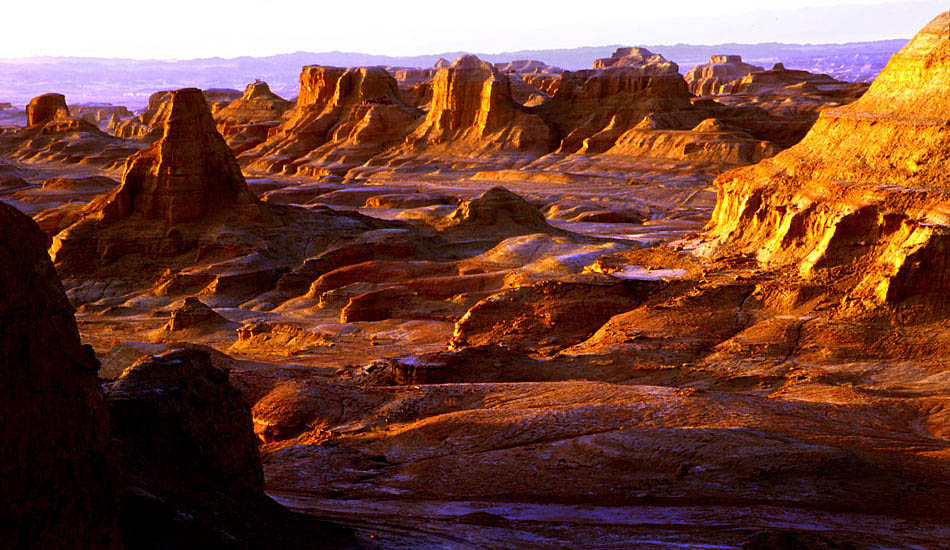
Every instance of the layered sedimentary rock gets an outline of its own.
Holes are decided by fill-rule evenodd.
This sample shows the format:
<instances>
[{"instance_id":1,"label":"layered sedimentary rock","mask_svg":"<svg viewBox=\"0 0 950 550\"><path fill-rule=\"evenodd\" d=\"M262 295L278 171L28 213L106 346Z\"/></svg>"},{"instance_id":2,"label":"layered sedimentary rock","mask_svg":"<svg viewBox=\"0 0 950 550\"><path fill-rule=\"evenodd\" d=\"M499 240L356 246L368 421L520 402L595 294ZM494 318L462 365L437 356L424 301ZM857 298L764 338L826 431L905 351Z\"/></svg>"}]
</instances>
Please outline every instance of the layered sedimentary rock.
<instances>
[{"instance_id":1,"label":"layered sedimentary rock","mask_svg":"<svg viewBox=\"0 0 950 550\"><path fill-rule=\"evenodd\" d=\"M563 73L553 98L538 107L537 111L557 129L562 138L554 155L542 160L540 164L555 162L568 155L604 155L616 161L644 159L690 160L727 164L744 164L758 161L777 151L776 147L768 142L776 138L784 123L758 109L733 109L717 104L695 103L683 77L675 71L656 74L652 71L634 67L618 66L605 69L570 72ZM707 119L717 120L722 123L701 125Z\"/></svg>"},{"instance_id":2,"label":"layered sedimentary rock","mask_svg":"<svg viewBox=\"0 0 950 550\"><path fill-rule=\"evenodd\" d=\"M266 141L270 129L280 124L285 113L293 107L293 103L283 99L272 92L266 82L258 81L247 86L243 95L214 114L218 129L236 156Z\"/></svg>"},{"instance_id":3,"label":"layered sedimentary rock","mask_svg":"<svg viewBox=\"0 0 950 550\"><path fill-rule=\"evenodd\" d=\"M947 290L945 253L949 231L945 214L947 173L950 168L950 93L945 85L950 77L950 13L944 13L927 25L888 65L861 99L848 106L823 112L801 144L755 166L724 174L717 180L720 197L708 229L712 239L705 250L718 255L737 252L752 253L765 265L795 265L801 278L837 288L850 298L865 303L898 302L910 297L941 296Z\"/></svg>"},{"instance_id":4,"label":"layered sedimentary rock","mask_svg":"<svg viewBox=\"0 0 950 550\"><path fill-rule=\"evenodd\" d=\"M119 188L94 206L101 214L102 220L113 221L125 218L135 212L147 219L162 219L172 224L197 220L211 211L237 208L255 203L256 199L248 190L239 166L215 126L201 91L197 89L185 89L171 92L164 132L160 141L130 158L126 165L126 172Z\"/></svg>"},{"instance_id":5,"label":"layered sedimentary rock","mask_svg":"<svg viewBox=\"0 0 950 550\"><path fill-rule=\"evenodd\" d=\"M158 139L164 119L164 107L170 95L170 91L157 91L150 95L145 109L138 115L129 119L110 121L108 132L118 137L129 138L143 138L147 136L151 139Z\"/></svg>"},{"instance_id":6,"label":"layered sedimentary rock","mask_svg":"<svg viewBox=\"0 0 950 550\"><path fill-rule=\"evenodd\" d=\"M781 63L777 63L768 71L751 71L741 78L720 87L720 93L740 93L759 94L778 90L790 86L800 86L807 87L838 84L843 83L829 76L821 74L815 74L802 70L789 70Z\"/></svg>"},{"instance_id":7,"label":"layered sedimentary rock","mask_svg":"<svg viewBox=\"0 0 950 550\"><path fill-rule=\"evenodd\" d=\"M414 128L401 146L387 152L385 159L403 156L452 159L478 164L481 157L520 155L539 155L551 149L556 136L543 120L513 100L508 78L491 65L467 54L454 61L451 66L439 69L432 81L433 92L431 104L425 119Z\"/></svg>"},{"instance_id":8,"label":"layered sedimentary rock","mask_svg":"<svg viewBox=\"0 0 950 550\"><path fill-rule=\"evenodd\" d=\"M549 65L541 61L523 59L521 60L514 60L509 62L495 63L494 65L496 69L504 73L531 74L557 74L563 72L561 68Z\"/></svg>"},{"instance_id":9,"label":"layered sedimentary rock","mask_svg":"<svg viewBox=\"0 0 950 550\"><path fill-rule=\"evenodd\" d=\"M118 167L127 156L133 153L139 148L137 144L113 137L99 130L97 126L84 120L72 117L63 94L44 94L33 99L27 107L27 126L0 132L0 154L16 160L32 162L50 162L68 164L86 164L110 168Z\"/></svg>"},{"instance_id":10,"label":"layered sedimentary rock","mask_svg":"<svg viewBox=\"0 0 950 550\"><path fill-rule=\"evenodd\" d=\"M26 109L28 125L31 126L45 123L57 118L65 118L70 116L70 112L65 100L65 96L61 94L49 93L33 98L27 106Z\"/></svg>"},{"instance_id":11,"label":"layered sedimentary rock","mask_svg":"<svg viewBox=\"0 0 950 550\"><path fill-rule=\"evenodd\" d=\"M101 129L106 130L113 124L117 125L123 120L128 119L133 117L133 113L129 111L127 107L108 104L82 104L69 106L70 115L96 125Z\"/></svg>"},{"instance_id":12,"label":"layered sedimentary rock","mask_svg":"<svg viewBox=\"0 0 950 550\"><path fill-rule=\"evenodd\" d=\"M65 274L71 297L77 304L97 303L99 308L121 304L135 293L145 293L153 306L170 306L185 297L200 295L203 303L213 307L235 306L273 290L281 275L330 245L342 243L366 231L392 225L355 214L337 212L328 208L311 211L296 207L259 202L248 189L240 169L223 138L218 133L202 93L196 89L172 91L162 139L129 160L120 187L91 201L76 215L70 213L63 222L76 221L54 236L50 252L57 266ZM59 222L49 226L63 227Z\"/></svg>"},{"instance_id":13,"label":"layered sedimentary rock","mask_svg":"<svg viewBox=\"0 0 950 550\"><path fill-rule=\"evenodd\" d=\"M149 98L146 108L139 114L132 118L110 121L108 132L118 137L142 139L150 143L162 137L162 130L170 112L171 91L166 90L153 93ZM201 91L213 115L242 96L241 91L229 89L209 89Z\"/></svg>"},{"instance_id":14,"label":"layered sedimentary rock","mask_svg":"<svg viewBox=\"0 0 950 550\"><path fill-rule=\"evenodd\" d=\"M52 548L120 548L117 520L121 482L114 459L110 457L109 414L96 375L99 365L90 347L81 344L72 309L46 253L46 238L29 218L5 204L0 204L0 341L0 363L5 381L0 388L0 439L4 450L0 455L0 513L5 519L0 530L0 546L7 548L37 549Z\"/></svg>"},{"instance_id":15,"label":"layered sedimentary rock","mask_svg":"<svg viewBox=\"0 0 950 550\"><path fill-rule=\"evenodd\" d=\"M623 47L617 49L610 57L594 61L593 68L598 69L612 67L632 67L640 70L647 74L659 74L678 73L679 69L678 64L667 60L661 55L653 53L643 47Z\"/></svg>"},{"instance_id":16,"label":"layered sedimentary rock","mask_svg":"<svg viewBox=\"0 0 950 550\"><path fill-rule=\"evenodd\" d=\"M728 84L755 72L763 72L764 68L742 62L741 55L714 55L708 64L698 65L685 74L685 78L692 93L696 95L716 95Z\"/></svg>"},{"instance_id":17,"label":"layered sedimentary rock","mask_svg":"<svg viewBox=\"0 0 950 550\"><path fill-rule=\"evenodd\" d=\"M252 169L270 172L313 175L332 173L344 173L350 168L364 162L377 153L402 139L415 121L418 113L404 104L401 100L396 81L387 71L379 67L352 69L318 66L308 66L303 69L300 78L301 87L295 111L288 120L270 131L266 142L242 155L241 161Z\"/></svg>"}]
</instances>

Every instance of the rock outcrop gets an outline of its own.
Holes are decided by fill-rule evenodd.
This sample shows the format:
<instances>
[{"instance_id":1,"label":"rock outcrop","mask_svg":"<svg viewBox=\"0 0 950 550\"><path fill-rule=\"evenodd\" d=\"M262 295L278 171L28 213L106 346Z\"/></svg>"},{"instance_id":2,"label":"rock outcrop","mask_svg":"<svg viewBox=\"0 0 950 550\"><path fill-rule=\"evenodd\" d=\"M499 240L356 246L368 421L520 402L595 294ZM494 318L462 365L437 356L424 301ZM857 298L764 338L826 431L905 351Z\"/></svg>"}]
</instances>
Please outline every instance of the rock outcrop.
<instances>
[{"instance_id":1,"label":"rock outcrop","mask_svg":"<svg viewBox=\"0 0 950 550\"><path fill-rule=\"evenodd\" d=\"M242 163L255 170L316 176L333 173L341 174L356 165L361 164L380 151L402 139L415 121L419 113L402 103L396 81L387 71L380 67L351 69L320 66L303 67L300 78L301 87L294 112L287 121L269 131L267 141L240 156Z\"/></svg>"},{"instance_id":2,"label":"rock outcrop","mask_svg":"<svg viewBox=\"0 0 950 550\"><path fill-rule=\"evenodd\" d=\"M58 118L66 118L70 116L70 112L65 100L65 96L61 94L49 93L33 98L26 107L27 119L28 126L40 125Z\"/></svg>"},{"instance_id":3,"label":"rock outcrop","mask_svg":"<svg viewBox=\"0 0 950 550\"><path fill-rule=\"evenodd\" d=\"M122 529L126 547L148 549L197 547L249 549L267 547L302 548L346 548L355 545L347 530L287 511L264 494L262 467L249 406L243 395L228 382L229 372L212 364L207 351L184 349L138 361L105 387L112 423L112 435L120 444L129 482L123 498Z\"/></svg>"},{"instance_id":4,"label":"rock outcrop","mask_svg":"<svg viewBox=\"0 0 950 550\"><path fill-rule=\"evenodd\" d=\"M556 136L544 121L514 100L508 78L493 66L470 54L456 59L450 66L439 69L432 81L432 100L426 118L406 137L403 145L385 153L383 158L410 157L421 159L453 159L457 162L479 164L481 157L520 155L537 156L551 150Z\"/></svg>"},{"instance_id":5,"label":"rock outcrop","mask_svg":"<svg viewBox=\"0 0 950 550\"><path fill-rule=\"evenodd\" d=\"M157 91L149 96L146 108L139 114L129 119L118 119L110 122L108 130L112 135L125 138L146 138L153 141L160 138L166 112L165 107L170 96L170 91Z\"/></svg>"},{"instance_id":6,"label":"rock outcrop","mask_svg":"<svg viewBox=\"0 0 950 550\"><path fill-rule=\"evenodd\" d=\"M218 129L227 142L234 154L238 155L263 143L267 138L269 130L280 124L285 114L293 107L293 103L284 99L273 93L265 82L258 81L247 86L243 95L214 114Z\"/></svg>"},{"instance_id":7,"label":"rock outcrop","mask_svg":"<svg viewBox=\"0 0 950 550\"><path fill-rule=\"evenodd\" d=\"M117 125L122 121L133 117L133 113L129 111L127 107L108 104L81 104L79 105L70 105L69 109L71 116L82 119L92 124L96 125L101 129L106 130L112 125Z\"/></svg>"},{"instance_id":8,"label":"rock outcrop","mask_svg":"<svg viewBox=\"0 0 950 550\"><path fill-rule=\"evenodd\" d=\"M33 162L47 162L65 164L85 164L108 168L120 166L128 156L136 151L140 146L134 143L113 137L99 130L97 126L84 120L72 117L63 94L45 94L32 99L27 108L27 126L0 132L0 154L12 159Z\"/></svg>"},{"instance_id":9,"label":"rock outcrop","mask_svg":"<svg viewBox=\"0 0 950 550\"><path fill-rule=\"evenodd\" d=\"M623 47L618 49L608 58L595 60L592 68L597 69L612 67L630 67L638 69L645 74L656 75L674 73L678 73L679 68L676 63L666 60L662 55L653 53L643 47Z\"/></svg>"},{"instance_id":10,"label":"rock outcrop","mask_svg":"<svg viewBox=\"0 0 950 550\"><path fill-rule=\"evenodd\" d=\"M66 549L121 548L118 525L118 495L122 485L117 466L111 456L108 411L96 375L99 365L91 348L81 344L70 303L45 251L47 239L27 216L0 202L0 346L0 366L5 381L0 387L0 445L0 515L5 518L0 529L0 547L30 549L62 548Z\"/></svg>"},{"instance_id":11,"label":"rock outcrop","mask_svg":"<svg viewBox=\"0 0 950 550\"><path fill-rule=\"evenodd\" d=\"M718 95L725 86L734 81L741 79L754 72L762 72L763 68L743 62L740 55L714 55L708 64L698 65L685 74L685 78L692 93L696 95Z\"/></svg>"},{"instance_id":12,"label":"rock outcrop","mask_svg":"<svg viewBox=\"0 0 950 550\"><path fill-rule=\"evenodd\" d=\"M939 297L947 291L945 254L950 227L945 216L947 179L950 161L950 93L945 85L950 76L950 11L937 17L891 60L864 97L848 106L823 112L802 143L761 164L725 174L718 179L719 199L708 229L713 240L704 247L707 252L718 255L740 252L752 254L765 265L796 265L799 276L816 284L826 284L846 294L845 299L862 303L894 303L921 296Z\"/></svg>"},{"instance_id":13,"label":"rock outcrop","mask_svg":"<svg viewBox=\"0 0 950 550\"><path fill-rule=\"evenodd\" d=\"M209 109L200 90L191 88L171 92L168 104L168 115L161 140L130 158L126 164L126 172L118 189L91 208L100 211L103 220L114 221L138 213L147 219L161 219L173 224L197 220L212 211L239 208L255 204L256 199L248 190L240 168L225 142L217 131Z\"/></svg>"}]
</instances>

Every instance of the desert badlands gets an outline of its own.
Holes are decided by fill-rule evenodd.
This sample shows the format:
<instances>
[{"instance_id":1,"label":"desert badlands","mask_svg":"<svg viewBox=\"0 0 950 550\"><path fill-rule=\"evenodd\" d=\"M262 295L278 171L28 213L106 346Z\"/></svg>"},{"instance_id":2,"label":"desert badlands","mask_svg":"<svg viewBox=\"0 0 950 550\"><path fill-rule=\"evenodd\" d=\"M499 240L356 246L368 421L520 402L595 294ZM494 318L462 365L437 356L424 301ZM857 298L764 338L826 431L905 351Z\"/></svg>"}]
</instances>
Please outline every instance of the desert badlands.
<instances>
[{"instance_id":1,"label":"desert badlands","mask_svg":"<svg viewBox=\"0 0 950 550\"><path fill-rule=\"evenodd\" d=\"M837 549L950 547L950 12L943 12L896 52L873 82L852 82L776 64L759 67L726 50L690 70L643 47L624 47L578 71L526 59L494 64L468 54L427 67L301 67L296 98L281 97L260 79L240 89L155 89L144 108L71 103L53 86L23 106L0 104L0 430L0 547L13 549L596 548Z\"/></svg>"}]
</instances>

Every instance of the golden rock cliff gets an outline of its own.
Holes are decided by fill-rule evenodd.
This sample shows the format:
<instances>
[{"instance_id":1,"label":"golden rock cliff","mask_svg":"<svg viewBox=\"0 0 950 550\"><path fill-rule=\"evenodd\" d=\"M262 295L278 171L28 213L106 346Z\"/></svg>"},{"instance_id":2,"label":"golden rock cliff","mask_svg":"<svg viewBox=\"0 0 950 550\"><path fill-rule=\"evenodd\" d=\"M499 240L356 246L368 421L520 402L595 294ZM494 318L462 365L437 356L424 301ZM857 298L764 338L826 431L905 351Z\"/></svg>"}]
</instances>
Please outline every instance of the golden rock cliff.
<instances>
[{"instance_id":1,"label":"golden rock cliff","mask_svg":"<svg viewBox=\"0 0 950 550\"><path fill-rule=\"evenodd\" d=\"M241 161L254 170L318 176L333 173L344 173L405 136L418 115L417 111L403 104L395 79L382 67L348 69L335 67L309 66L303 69L300 78L300 90L295 111L290 119L270 130L266 142L242 155Z\"/></svg>"},{"instance_id":2,"label":"golden rock cliff","mask_svg":"<svg viewBox=\"0 0 950 550\"><path fill-rule=\"evenodd\" d=\"M847 297L863 303L895 302L911 297L943 295L950 286L947 259L950 242L950 219L947 212L950 165L950 46L950 12L944 12L918 33L891 61L862 98L851 105L823 112L803 142L757 165L729 172L718 178L718 203L707 228L710 239L699 248L708 255L753 254L762 265L796 265L800 276L808 280L847 287Z\"/></svg>"}]
</instances>

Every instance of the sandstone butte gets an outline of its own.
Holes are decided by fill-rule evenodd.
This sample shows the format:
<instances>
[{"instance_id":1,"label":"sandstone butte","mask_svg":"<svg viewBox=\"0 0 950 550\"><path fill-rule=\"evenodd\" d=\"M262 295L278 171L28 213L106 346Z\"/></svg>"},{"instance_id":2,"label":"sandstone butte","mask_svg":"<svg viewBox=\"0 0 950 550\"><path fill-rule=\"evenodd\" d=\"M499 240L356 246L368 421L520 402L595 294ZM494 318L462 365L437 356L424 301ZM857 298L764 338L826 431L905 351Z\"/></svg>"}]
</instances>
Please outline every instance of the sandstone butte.
<instances>
[{"instance_id":1,"label":"sandstone butte","mask_svg":"<svg viewBox=\"0 0 950 550\"><path fill-rule=\"evenodd\" d=\"M334 67L308 66L300 74L300 89L294 113L283 123L269 131L267 141L242 155L242 162L251 169L269 172L312 175L339 174L356 165L361 164L385 147L400 140L419 113L402 102L395 79L382 68L343 69Z\"/></svg>"},{"instance_id":2,"label":"sandstone butte","mask_svg":"<svg viewBox=\"0 0 950 550\"><path fill-rule=\"evenodd\" d=\"M269 287L283 271L301 261L321 246L386 224L380 221L327 209L314 212L300 208L262 203L250 192L236 160L218 131L201 90L186 89L170 92L162 137L155 143L127 160L121 184L109 193L97 197L76 214L65 218L70 223L54 235L50 252L54 262L65 275L73 299L85 303L90 294L102 298L103 286L94 279L113 281L108 285L115 290L104 298L122 300L117 288L136 289L153 284L166 288L160 295L175 295L185 289L208 287L207 292L226 295L233 291L240 295L260 293L260 286ZM241 273L250 267L253 273Z\"/></svg>"},{"instance_id":3,"label":"sandstone butte","mask_svg":"<svg viewBox=\"0 0 950 550\"><path fill-rule=\"evenodd\" d=\"M160 138L163 126L169 112L171 92L166 90L153 93L149 98L146 108L139 114L130 118L117 118L114 122L110 121L108 128L109 133L118 137L140 139L150 142ZM215 113L243 95L239 91L227 89L209 89L202 92L212 112Z\"/></svg>"},{"instance_id":4,"label":"sandstone butte","mask_svg":"<svg viewBox=\"0 0 950 550\"><path fill-rule=\"evenodd\" d=\"M742 62L741 55L714 55L708 64L698 65L685 74L685 78L692 93L696 95L717 95L725 85L755 72L763 72L764 68Z\"/></svg>"},{"instance_id":5,"label":"sandstone butte","mask_svg":"<svg viewBox=\"0 0 950 550\"><path fill-rule=\"evenodd\" d=\"M341 69L329 67L306 67L301 74L301 89L295 110L288 112L263 143L239 154L241 165L254 172L383 179L414 171L451 170L456 171L524 167L545 172L575 170L577 164L612 170L652 161L736 165L758 161L799 140L814 118L777 116L752 105L727 106L712 101L695 102L675 65L641 49L619 57L609 67L584 71L549 73L518 73L520 69L535 71L560 71L529 62L511 65L510 74L468 55L435 70L430 82L415 73L409 81L426 85L427 113L409 106L420 103L418 96L405 101L407 90L382 69ZM543 84L550 94L524 80L532 75L557 78L555 85ZM217 115L224 130L228 108ZM397 70L397 78L410 78Z\"/></svg>"},{"instance_id":6,"label":"sandstone butte","mask_svg":"<svg viewBox=\"0 0 950 550\"><path fill-rule=\"evenodd\" d=\"M439 69L432 80L432 101L425 117L404 139L403 143L382 155L377 163L398 162L398 157L418 157L432 161L460 157L467 160L473 157L491 158L511 151L541 153L551 148L554 136L543 120L514 101L507 77L490 64L470 55L460 57L449 66Z\"/></svg>"}]
</instances>

